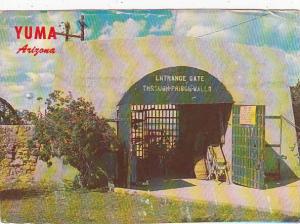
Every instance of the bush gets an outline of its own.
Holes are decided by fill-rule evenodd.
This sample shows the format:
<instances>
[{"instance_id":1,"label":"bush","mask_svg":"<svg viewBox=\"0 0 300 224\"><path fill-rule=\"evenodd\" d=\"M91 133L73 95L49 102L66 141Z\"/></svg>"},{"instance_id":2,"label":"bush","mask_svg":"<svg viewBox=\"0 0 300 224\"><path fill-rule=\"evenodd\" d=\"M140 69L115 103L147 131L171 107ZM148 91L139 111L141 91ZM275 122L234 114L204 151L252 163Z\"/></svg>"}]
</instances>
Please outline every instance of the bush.
<instances>
[{"instance_id":1,"label":"bush","mask_svg":"<svg viewBox=\"0 0 300 224\"><path fill-rule=\"evenodd\" d=\"M89 102L82 98L73 99L71 92L66 97L61 91L53 91L46 100L46 114L43 116L36 116L33 122L35 126L35 133L32 142L39 147L39 157L43 160L48 163L52 157L56 157L63 158L65 162L76 168L80 173L80 181L83 186L89 188L95 188L103 186L107 183L107 176L100 165L99 160L105 152L118 148L118 141L113 129L104 118L100 118L96 113L93 105Z\"/></svg>"}]
</instances>

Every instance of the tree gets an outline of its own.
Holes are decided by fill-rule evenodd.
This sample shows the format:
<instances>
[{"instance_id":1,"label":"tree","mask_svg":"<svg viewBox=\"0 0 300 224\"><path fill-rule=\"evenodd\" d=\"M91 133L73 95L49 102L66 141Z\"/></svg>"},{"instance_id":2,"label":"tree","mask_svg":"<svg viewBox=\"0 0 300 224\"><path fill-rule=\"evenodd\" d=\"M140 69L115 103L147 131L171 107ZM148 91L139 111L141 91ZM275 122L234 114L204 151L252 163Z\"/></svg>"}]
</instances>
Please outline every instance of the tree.
<instances>
[{"instance_id":1,"label":"tree","mask_svg":"<svg viewBox=\"0 0 300 224\"><path fill-rule=\"evenodd\" d=\"M23 111L16 110L16 114L17 114L19 120L18 124L26 124L24 125L32 124L33 121L37 119L37 115L33 112L31 112L27 110L21 110Z\"/></svg>"},{"instance_id":2,"label":"tree","mask_svg":"<svg viewBox=\"0 0 300 224\"><path fill-rule=\"evenodd\" d=\"M291 93L292 101L294 105L299 105L300 103L300 81L298 80L297 84L295 86L291 86L290 89L291 89Z\"/></svg>"},{"instance_id":3,"label":"tree","mask_svg":"<svg viewBox=\"0 0 300 224\"><path fill-rule=\"evenodd\" d=\"M74 99L71 93L65 95L60 91L53 91L46 100L46 112L44 116L36 117L33 122L35 126L35 134L32 143L39 145L39 155L41 159L51 165L50 159L53 157L63 158L64 161L77 168L80 173L80 178L82 185L88 188L93 188L98 187L102 183L105 175L100 163L100 158L107 151L118 148L118 142L113 128L109 126L105 119L98 117L92 104L82 98Z\"/></svg>"},{"instance_id":4,"label":"tree","mask_svg":"<svg viewBox=\"0 0 300 224\"><path fill-rule=\"evenodd\" d=\"M298 80L297 84L294 86L292 86L290 87L292 100L293 111L295 119L295 123L298 127L300 124L300 81ZM298 132L300 131L298 130L297 130Z\"/></svg>"}]
</instances>

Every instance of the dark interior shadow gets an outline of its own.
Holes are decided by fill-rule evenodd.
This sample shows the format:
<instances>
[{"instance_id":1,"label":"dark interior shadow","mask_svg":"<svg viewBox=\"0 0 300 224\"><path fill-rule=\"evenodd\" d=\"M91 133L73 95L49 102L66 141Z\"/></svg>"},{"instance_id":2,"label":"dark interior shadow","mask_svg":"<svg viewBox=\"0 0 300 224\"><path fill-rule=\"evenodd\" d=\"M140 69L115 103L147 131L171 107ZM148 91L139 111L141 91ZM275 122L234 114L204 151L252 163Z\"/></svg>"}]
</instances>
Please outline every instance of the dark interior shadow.
<instances>
[{"instance_id":1,"label":"dark interior shadow","mask_svg":"<svg viewBox=\"0 0 300 224\"><path fill-rule=\"evenodd\" d=\"M154 179L150 180L150 184L147 186L135 186L134 189L141 190L149 191L153 191L164 190L181 188L197 186L181 179L168 179L156 178L158 179Z\"/></svg>"},{"instance_id":2,"label":"dark interior shadow","mask_svg":"<svg viewBox=\"0 0 300 224\"><path fill-rule=\"evenodd\" d=\"M277 145L268 144L268 142L265 142L264 168L265 170L265 188L267 189L274 188L287 185L295 182L299 180L299 179L287 164L285 161L287 158L284 157L279 154L279 149Z\"/></svg>"},{"instance_id":3,"label":"dark interior shadow","mask_svg":"<svg viewBox=\"0 0 300 224\"><path fill-rule=\"evenodd\" d=\"M208 146L213 144L216 145L220 145L224 144L225 138L225 134L227 130L232 107L232 104L226 103L221 104L195 104L179 105L179 137L175 148L167 153L167 161L166 163L168 176L180 178L184 177L187 178L195 178L194 173L194 166L197 161L206 158L207 150Z\"/></svg>"}]
</instances>

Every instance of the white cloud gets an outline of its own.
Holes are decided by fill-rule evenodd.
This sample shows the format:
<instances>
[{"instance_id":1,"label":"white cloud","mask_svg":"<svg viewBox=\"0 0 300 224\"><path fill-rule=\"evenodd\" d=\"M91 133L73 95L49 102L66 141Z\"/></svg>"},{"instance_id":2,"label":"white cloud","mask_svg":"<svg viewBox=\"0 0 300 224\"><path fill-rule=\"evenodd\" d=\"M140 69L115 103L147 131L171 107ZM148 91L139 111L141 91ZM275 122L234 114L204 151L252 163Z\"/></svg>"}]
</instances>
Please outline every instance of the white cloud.
<instances>
[{"instance_id":1,"label":"white cloud","mask_svg":"<svg viewBox=\"0 0 300 224\"><path fill-rule=\"evenodd\" d=\"M250 13L243 13L243 14L235 12L229 11L225 11L223 12L211 10L212 11L187 10L179 11L174 11L176 14L175 19L176 17L174 33L175 35L196 37L205 35L210 34L216 31L221 32L217 32L212 35L209 35L209 38L213 38L234 39L236 35L235 30L230 29L223 31L221 31L224 28L229 27L254 16Z\"/></svg>"},{"instance_id":2,"label":"white cloud","mask_svg":"<svg viewBox=\"0 0 300 224\"><path fill-rule=\"evenodd\" d=\"M170 18L166 20L165 23L164 23L160 26L152 26L149 30L150 33L157 32L164 32L171 31L172 29L173 24L174 22L173 18Z\"/></svg>"},{"instance_id":3,"label":"white cloud","mask_svg":"<svg viewBox=\"0 0 300 224\"><path fill-rule=\"evenodd\" d=\"M10 86L6 86L7 90L11 93L11 92L18 93L22 93L24 91L26 87L24 85L12 84L8 85Z\"/></svg>"},{"instance_id":4,"label":"white cloud","mask_svg":"<svg viewBox=\"0 0 300 224\"><path fill-rule=\"evenodd\" d=\"M296 19L296 18L291 19L283 17L287 15L284 15L284 14L280 16L277 15L272 13L271 15L266 17L263 21L264 23L264 27L265 27L270 30L270 31L275 32L283 36L288 35L292 32L295 36L299 36L300 35L300 31L299 18Z\"/></svg>"},{"instance_id":5,"label":"white cloud","mask_svg":"<svg viewBox=\"0 0 300 224\"><path fill-rule=\"evenodd\" d=\"M54 75L51 73L39 73L27 72L26 74L29 78L29 79L20 83L0 83L1 88L0 89L0 96L4 98L10 102L15 108L20 109L25 109L34 110L32 103L36 100L28 100L25 96L29 93L33 94L34 99L39 96L46 98L49 93L48 91L51 90L53 79L54 81Z\"/></svg>"},{"instance_id":6,"label":"white cloud","mask_svg":"<svg viewBox=\"0 0 300 224\"><path fill-rule=\"evenodd\" d=\"M289 39L291 35L296 36L300 35L300 27L299 23L300 21L299 13L295 12L277 12L275 13L271 11L265 12L261 11L236 11L204 10L206 11L198 10L180 10L178 11L173 11L175 20L175 25L174 34L180 36L190 36L195 37L204 36L211 39L219 39L229 41L234 41L242 42L245 38L247 30L255 31L257 27L259 32L258 34L263 38L267 34L272 33L283 38L283 40ZM273 39L267 40L270 44L277 40ZM279 39L276 44L280 47ZM266 12L268 14L263 16Z\"/></svg>"},{"instance_id":7,"label":"white cloud","mask_svg":"<svg viewBox=\"0 0 300 224\"><path fill-rule=\"evenodd\" d=\"M300 51L299 51L292 54L286 54L286 62L288 66L287 67L287 76L289 80L289 84L291 85L295 85L300 79Z\"/></svg>"},{"instance_id":8,"label":"white cloud","mask_svg":"<svg viewBox=\"0 0 300 224\"><path fill-rule=\"evenodd\" d=\"M98 38L100 39L119 38L133 38L138 36L139 34L145 27L146 22L144 20L138 21L132 20L134 19L129 18L127 21L123 22L116 21L110 26L111 25L107 25L102 29L101 33L103 34Z\"/></svg>"},{"instance_id":9,"label":"white cloud","mask_svg":"<svg viewBox=\"0 0 300 224\"><path fill-rule=\"evenodd\" d=\"M47 72L41 73L27 72L26 74L30 79L30 85L36 85L34 84L44 85L48 85L54 81L54 74Z\"/></svg>"}]
</instances>

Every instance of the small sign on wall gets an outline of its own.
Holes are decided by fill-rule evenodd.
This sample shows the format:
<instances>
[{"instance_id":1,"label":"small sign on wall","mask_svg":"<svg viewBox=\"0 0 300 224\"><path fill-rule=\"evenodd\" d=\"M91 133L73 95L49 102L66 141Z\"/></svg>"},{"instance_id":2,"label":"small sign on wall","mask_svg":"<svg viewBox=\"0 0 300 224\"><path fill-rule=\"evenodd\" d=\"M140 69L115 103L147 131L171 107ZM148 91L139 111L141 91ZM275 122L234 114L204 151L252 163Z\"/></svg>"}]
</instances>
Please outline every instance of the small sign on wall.
<instances>
[{"instance_id":1,"label":"small sign on wall","mask_svg":"<svg viewBox=\"0 0 300 224\"><path fill-rule=\"evenodd\" d=\"M245 125L255 125L256 123L256 106L241 106L240 109L240 124Z\"/></svg>"}]
</instances>

